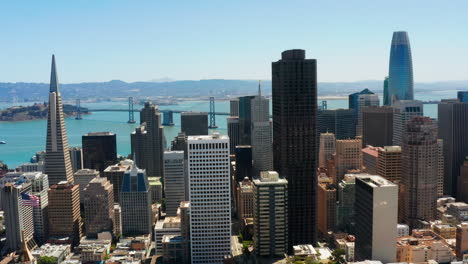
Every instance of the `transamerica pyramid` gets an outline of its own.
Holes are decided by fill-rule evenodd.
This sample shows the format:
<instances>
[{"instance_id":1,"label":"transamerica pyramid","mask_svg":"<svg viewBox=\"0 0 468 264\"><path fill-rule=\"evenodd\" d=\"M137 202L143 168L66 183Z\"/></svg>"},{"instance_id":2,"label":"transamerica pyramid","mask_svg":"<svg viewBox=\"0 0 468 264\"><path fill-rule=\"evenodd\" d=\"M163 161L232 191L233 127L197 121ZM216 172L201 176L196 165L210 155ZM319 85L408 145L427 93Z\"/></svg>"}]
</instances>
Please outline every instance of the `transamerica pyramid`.
<instances>
[{"instance_id":1,"label":"transamerica pyramid","mask_svg":"<svg viewBox=\"0 0 468 264\"><path fill-rule=\"evenodd\" d=\"M48 116L47 129L46 154L45 159L45 172L48 176L50 186L58 183L61 181L66 181L73 183L74 181L69 151L62 103L56 69L55 57L53 54L52 59L51 73Z\"/></svg>"}]
</instances>

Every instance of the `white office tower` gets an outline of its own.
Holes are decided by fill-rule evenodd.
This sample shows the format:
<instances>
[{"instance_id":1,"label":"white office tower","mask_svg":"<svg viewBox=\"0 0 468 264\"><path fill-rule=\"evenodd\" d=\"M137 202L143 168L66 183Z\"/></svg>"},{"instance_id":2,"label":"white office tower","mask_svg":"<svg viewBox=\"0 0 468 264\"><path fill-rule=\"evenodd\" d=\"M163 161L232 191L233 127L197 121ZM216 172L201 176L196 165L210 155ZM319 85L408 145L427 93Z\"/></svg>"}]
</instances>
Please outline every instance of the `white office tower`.
<instances>
[{"instance_id":1,"label":"white office tower","mask_svg":"<svg viewBox=\"0 0 468 264\"><path fill-rule=\"evenodd\" d=\"M356 228L356 245L355 252L357 261L372 260L379 260L383 263L388 263L395 262L396 258L397 219L398 209L398 186L382 177L375 175L357 175L355 179L355 206Z\"/></svg>"},{"instance_id":2,"label":"white office tower","mask_svg":"<svg viewBox=\"0 0 468 264\"><path fill-rule=\"evenodd\" d=\"M321 133L320 135L319 156L319 167L323 167L322 168L326 167L326 164L327 160L330 160L336 149L336 141L334 133L330 133L326 132L328 133Z\"/></svg>"},{"instance_id":3,"label":"white office tower","mask_svg":"<svg viewBox=\"0 0 468 264\"><path fill-rule=\"evenodd\" d=\"M379 95L371 93L373 94L359 94L357 103L358 105L357 117L356 136L362 136L363 116L363 110L365 107L374 106L378 106L380 105L380 101L378 96Z\"/></svg>"},{"instance_id":4,"label":"white office tower","mask_svg":"<svg viewBox=\"0 0 468 264\"><path fill-rule=\"evenodd\" d=\"M189 187L190 213L191 251L192 263L222 263L224 256L231 253L231 206L230 181L229 142L228 136L213 133L212 135L192 136L188 136L188 165Z\"/></svg>"},{"instance_id":5,"label":"white office tower","mask_svg":"<svg viewBox=\"0 0 468 264\"><path fill-rule=\"evenodd\" d=\"M272 138L272 128L269 116L269 100L262 96L261 95L259 86L259 94L251 100L251 138L253 166L254 172L258 177L261 171L269 171L273 170L273 161Z\"/></svg>"},{"instance_id":6,"label":"white office tower","mask_svg":"<svg viewBox=\"0 0 468 264\"><path fill-rule=\"evenodd\" d=\"M34 236L37 242L42 243L47 239L48 221L47 215L48 203L48 191L49 187L48 176L40 172L28 172L21 175L24 177L31 183L31 194L39 198L39 205L33 207Z\"/></svg>"},{"instance_id":7,"label":"white office tower","mask_svg":"<svg viewBox=\"0 0 468 264\"><path fill-rule=\"evenodd\" d=\"M423 116L423 102L416 100L398 100L393 102L392 106L394 110L393 117L393 145L398 146L402 146L403 137L404 137L405 126L407 122L414 116Z\"/></svg>"},{"instance_id":8,"label":"white office tower","mask_svg":"<svg viewBox=\"0 0 468 264\"><path fill-rule=\"evenodd\" d=\"M185 179L185 170L184 155L184 151L165 151L164 154L163 166L164 172L164 187L166 198L166 216L177 216L177 210L181 202L185 200Z\"/></svg>"}]
</instances>

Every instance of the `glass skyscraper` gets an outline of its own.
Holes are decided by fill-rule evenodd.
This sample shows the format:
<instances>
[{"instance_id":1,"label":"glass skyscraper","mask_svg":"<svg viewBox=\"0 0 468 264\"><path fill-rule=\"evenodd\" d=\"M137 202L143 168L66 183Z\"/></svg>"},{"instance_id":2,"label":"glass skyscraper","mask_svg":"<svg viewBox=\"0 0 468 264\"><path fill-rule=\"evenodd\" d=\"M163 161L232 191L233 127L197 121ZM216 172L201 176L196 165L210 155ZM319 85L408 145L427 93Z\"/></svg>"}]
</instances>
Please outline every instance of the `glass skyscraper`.
<instances>
[{"instance_id":1,"label":"glass skyscraper","mask_svg":"<svg viewBox=\"0 0 468 264\"><path fill-rule=\"evenodd\" d=\"M388 97L390 101L396 100L414 100L413 87L413 72L411 52L409 38L407 32L401 31L393 33L390 55L388 88Z\"/></svg>"}]
</instances>

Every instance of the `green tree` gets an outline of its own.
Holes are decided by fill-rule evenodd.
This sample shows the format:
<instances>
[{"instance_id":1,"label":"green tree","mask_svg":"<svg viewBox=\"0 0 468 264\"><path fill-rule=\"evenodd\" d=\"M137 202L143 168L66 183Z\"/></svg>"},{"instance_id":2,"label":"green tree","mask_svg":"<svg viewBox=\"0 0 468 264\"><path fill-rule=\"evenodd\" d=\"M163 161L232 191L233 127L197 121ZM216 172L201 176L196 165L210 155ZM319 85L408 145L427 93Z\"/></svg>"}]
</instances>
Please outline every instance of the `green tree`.
<instances>
[{"instance_id":1,"label":"green tree","mask_svg":"<svg viewBox=\"0 0 468 264\"><path fill-rule=\"evenodd\" d=\"M344 249L338 249L340 248L336 249L332 252L332 256L330 258L333 262L338 263L345 263L344 255L346 254L346 253Z\"/></svg>"},{"instance_id":2,"label":"green tree","mask_svg":"<svg viewBox=\"0 0 468 264\"><path fill-rule=\"evenodd\" d=\"M57 258L49 256L43 256L39 258L37 263L40 264L53 264L57 263Z\"/></svg>"}]
</instances>

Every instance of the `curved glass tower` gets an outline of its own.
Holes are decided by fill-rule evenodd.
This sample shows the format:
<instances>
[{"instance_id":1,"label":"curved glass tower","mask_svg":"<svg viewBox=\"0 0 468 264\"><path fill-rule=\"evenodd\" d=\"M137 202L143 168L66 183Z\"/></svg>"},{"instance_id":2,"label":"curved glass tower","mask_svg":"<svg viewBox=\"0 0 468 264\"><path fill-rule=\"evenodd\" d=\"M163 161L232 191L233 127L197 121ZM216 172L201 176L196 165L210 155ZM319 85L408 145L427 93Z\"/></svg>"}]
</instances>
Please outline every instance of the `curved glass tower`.
<instances>
[{"instance_id":1,"label":"curved glass tower","mask_svg":"<svg viewBox=\"0 0 468 264\"><path fill-rule=\"evenodd\" d=\"M388 98L392 103L395 99L400 100L414 100L413 89L413 72L411 52L409 38L407 32L403 31L399 31L393 33L390 55L388 88Z\"/></svg>"}]
</instances>

